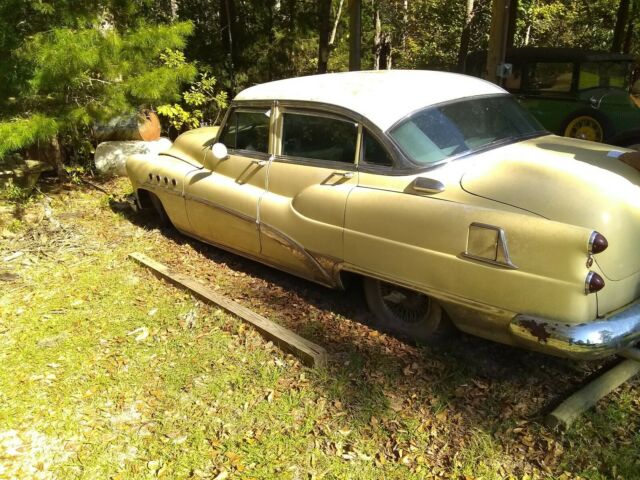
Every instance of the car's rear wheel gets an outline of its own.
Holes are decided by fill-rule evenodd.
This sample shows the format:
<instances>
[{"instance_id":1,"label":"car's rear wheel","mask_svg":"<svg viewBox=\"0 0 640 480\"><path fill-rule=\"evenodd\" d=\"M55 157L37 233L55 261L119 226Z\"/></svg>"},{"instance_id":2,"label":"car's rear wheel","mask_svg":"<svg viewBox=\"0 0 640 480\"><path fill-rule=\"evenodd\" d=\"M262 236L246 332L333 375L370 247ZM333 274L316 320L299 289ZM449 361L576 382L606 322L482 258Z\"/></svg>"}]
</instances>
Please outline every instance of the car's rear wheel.
<instances>
[{"instance_id":1,"label":"car's rear wheel","mask_svg":"<svg viewBox=\"0 0 640 480\"><path fill-rule=\"evenodd\" d=\"M421 293L378 280L370 278L364 278L364 291L367 304L377 320L376 326L390 333L403 339L424 343L433 338L441 323L442 317L442 309L436 301Z\"/></svg>"}]
</instances>

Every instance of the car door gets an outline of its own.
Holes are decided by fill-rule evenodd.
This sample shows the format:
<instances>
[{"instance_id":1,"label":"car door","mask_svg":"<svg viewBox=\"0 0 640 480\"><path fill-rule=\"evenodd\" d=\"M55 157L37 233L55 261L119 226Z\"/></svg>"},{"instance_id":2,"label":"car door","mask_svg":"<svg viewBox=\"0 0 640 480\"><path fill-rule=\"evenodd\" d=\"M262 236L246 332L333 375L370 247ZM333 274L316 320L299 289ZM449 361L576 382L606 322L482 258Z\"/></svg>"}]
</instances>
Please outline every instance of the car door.
<instances>
[{"instance_id":1,"label":"car door","mask_svg":"<svg viewBox=\"0 0 640 480\"><path fill-rule=\"evenodd\" d=\"M264 259L296 274L330 285L334 284L335 265L343 260L343 237L345 208L348 195L357 183L356 161L358 146L359 127L357 123L347 118L316 110L303 110L283 107L279 112L276 124L275 154L269 168L266 192L260 202L259 212L261 251Z\"/></svg>"},{"instance_id":2,"label":"car door","mask_svg":"<svg viewBox=\"0 0 640 480\"><path fill-rule=\"evenodd\" d=\"M255 256L259 254L259 237L257 223L258 202L265 189L267 168L269 156L269 138L271 109L266 105L262 107L238 107L231 110L217 139L227 147L229 154L226 159L216 159L209 148L205 154L204 168L189 175L185 183L185 192L186 204L191 230L195 236L205 241L222 246L235 251Z\"/></svg>"}]
</instances>

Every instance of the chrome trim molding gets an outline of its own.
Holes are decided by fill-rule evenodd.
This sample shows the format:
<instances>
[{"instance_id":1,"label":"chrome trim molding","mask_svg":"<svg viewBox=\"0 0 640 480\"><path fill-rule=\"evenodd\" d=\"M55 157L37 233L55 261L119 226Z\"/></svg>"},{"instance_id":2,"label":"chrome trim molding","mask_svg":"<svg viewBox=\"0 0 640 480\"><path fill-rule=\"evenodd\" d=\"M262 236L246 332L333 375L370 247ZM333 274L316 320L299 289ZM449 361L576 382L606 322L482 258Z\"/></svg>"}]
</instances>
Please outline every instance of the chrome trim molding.
<instances>
[{"instance_id":1,"label":"chrome trim molding","mask_svg":"<svg viewBox=\"0 0 640 480\"><path fill-rule=\"evenodd\" d=\"M472 222L468 228L475 227L496 231L498 235L496 247L496 256L501 249L504 261L493 259L478 256L468 252L469 246L468 247L469 237L467 237L467 245L464 252L460 254L461 257L495 266L513 270L520 268L512 262L509 252L505 232L501 227L477 222Z\"/></svg>"},{"instance_id":2,"label":"chrome trim molding","mask_svg":"<svg viewBox=\"0 0 640 480\"><path fill-rule=\"evenodd\" d=\"M278 229L262 222L259 224L260 232L271 238L272 238L282 244L283 243L302 256L307 263L314 269L318 271L324 280L322 283L336 288L337 283L333 277L328 273L320 262L298 242Z\"/></svg>"},{"instance_id":3,"label":"chrome trim molding","mask_svg":"<svg viewBox=\"0 0 640 480\"><path fill-rule=\"evenodd\" d=\"M519 267L510 262L506 263L501 262L470 254L466 252L461 252L460 256L466 259L488 264L494 266L512 270L517 270Z\"/></svg>"},{"instance_id":4,"label":"chrome trim molding","mask_svg":"<svg viewBox=\"0 0 640 480\"><path fill-rule=\"evenodd\" d=\"M168 186L169 185L165 186L161 184L155 184L150 182L147 180L138 187L141 189L146 190L154 192L161 192L180 197L184 196L182 192Z\"/></svg>"},{"instance_id":5,"label":"chrome trim molding","mask_svg":"<svg viewBox=\"0 0 640 480\"><path fill-rule=\"evenodd\" d=\"M590 283L592 279L595 274L595 272L591 271L589 271L585 279L585 295L588 295L592 293L589 289Z\"/></svg>"},{"instance_id":6,"label":"chrome trim molding","mask_svg":"<svg viewBox=\"0 0 640 480\"><path fill-rule=\"evenodd\" d=\"M186 193L184 196L186 200L194 201L211 207L217 209L233 216L242 220L246 221L250 223L255 223L256 219L250 216L224 206L218 203L209 200L202 197Z\"/></svg>"},{"instance_id":7,"label":"chrome trim molding","mask_svg":"<svg viewBox=\"0 0 640 480\"><path fill-rule=\"evenodd\" d=\"M595 359L614 354L631 346L640 340L640 300L635 302L604 319L578 324L572 324L556 322L552 320L528 315L517 315L511 322L509 328L510 332L518 342L530 348L554 355L578 359Z\"/></svg>"}]
</instances>

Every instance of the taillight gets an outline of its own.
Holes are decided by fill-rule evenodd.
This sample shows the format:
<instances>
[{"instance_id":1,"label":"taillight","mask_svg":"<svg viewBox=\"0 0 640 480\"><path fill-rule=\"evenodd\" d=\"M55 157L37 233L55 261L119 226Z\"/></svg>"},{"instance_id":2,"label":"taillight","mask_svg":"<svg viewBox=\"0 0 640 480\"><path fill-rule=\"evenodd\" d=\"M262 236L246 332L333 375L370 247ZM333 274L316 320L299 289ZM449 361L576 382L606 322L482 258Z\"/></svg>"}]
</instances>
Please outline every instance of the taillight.
<instances>
[{"instance_id":1,"label":"taillight","mask_svg":"<svg viewBox=\"0 0 640 480\"><path fill-rule=\"evenodd\" d=\"M586 277L585 286L585 293L588 294L594 293L600 291L605 286L605 282L601 276L594 272L590 271Z\"/></svg>"},{"instance_id":2,"label":"taillight","mask_svg":"<svg viewBox=\"0 0 640 480\"><path fill-rule=\"evenodd\" d=\"M603 235L598 232L594 231L591 236L589 240L588 251L589 255L596 254L600 253L607 249L608 245L608 241Z\"/></svg>"}]
</instances>

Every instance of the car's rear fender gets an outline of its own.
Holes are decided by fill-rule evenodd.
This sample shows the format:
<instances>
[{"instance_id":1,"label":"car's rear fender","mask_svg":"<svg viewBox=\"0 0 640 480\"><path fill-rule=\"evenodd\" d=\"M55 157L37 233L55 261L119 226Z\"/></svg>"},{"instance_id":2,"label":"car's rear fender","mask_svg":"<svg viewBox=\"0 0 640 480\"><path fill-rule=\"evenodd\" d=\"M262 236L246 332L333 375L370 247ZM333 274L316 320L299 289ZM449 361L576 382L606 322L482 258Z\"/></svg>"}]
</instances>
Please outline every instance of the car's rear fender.
<instances>
[{"instance_id":1,"label":"car's rear fender","mask_svg":"<svg viewBox=\"0 0 640 480\"><path fill-rule=\"evenodd\" d=\"M476 304L503 311L545 316L572 323L593 320L597 314L596 295L585 295L585 280L587 276L588 242L592 233L589 229L547 220L533 215L439 200L434 198L357 187L348 199L345 226L345 259L347 268L422 291L444 301L468 306ZM474 258L468 254L469 227L475 223L492 227L503 234L511 265Z\"/></svg>"}]
</instances>

